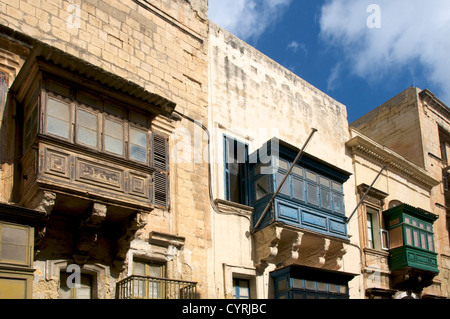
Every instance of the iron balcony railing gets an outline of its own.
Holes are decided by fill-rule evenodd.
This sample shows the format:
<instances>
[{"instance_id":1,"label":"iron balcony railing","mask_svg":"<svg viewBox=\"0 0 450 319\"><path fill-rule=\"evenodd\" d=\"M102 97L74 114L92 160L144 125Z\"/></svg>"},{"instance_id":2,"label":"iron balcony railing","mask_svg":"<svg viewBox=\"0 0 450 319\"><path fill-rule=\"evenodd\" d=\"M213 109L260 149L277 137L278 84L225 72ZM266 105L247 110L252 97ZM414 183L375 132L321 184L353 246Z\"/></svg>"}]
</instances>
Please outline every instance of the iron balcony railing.
<instances>
[{"instance_id":1,"label":"iron balcony railing","mask_svg":"<svg viewBox=\"0 0 450 319\"><path fill-rule=\"evenodd\" d=\"M195 282L185 281L163 278L133 275L122 280L117 283L118 299L197 299L197 289L196 291L197 283Z\"/></svg>"}]
</instances>

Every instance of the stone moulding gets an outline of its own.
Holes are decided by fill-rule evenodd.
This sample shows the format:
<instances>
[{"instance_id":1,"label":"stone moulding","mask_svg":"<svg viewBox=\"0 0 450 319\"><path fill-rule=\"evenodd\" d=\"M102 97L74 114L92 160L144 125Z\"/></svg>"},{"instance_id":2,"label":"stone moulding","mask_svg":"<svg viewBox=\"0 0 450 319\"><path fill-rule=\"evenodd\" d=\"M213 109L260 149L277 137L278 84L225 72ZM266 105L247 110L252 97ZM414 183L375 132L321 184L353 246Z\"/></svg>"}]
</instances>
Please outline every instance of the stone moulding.
<instances>
[{"instance_id":1,"label":"stone moulding","mask_svg":"<svg viewBox=\"0 0 450 319\"><path fill-rule=\"evenodd\" d=\"M438 185L440 183L433 178L421 168L405 159L396 153L372 140L367 137L358 135L356 136L346 143L346 146L355 154L359 154L368 159L382 165L386 165L391 170L408 179L414 183L429 190ZM352 127L353 133L362 134L354 130Z\"/></svg>"}]
</instances>

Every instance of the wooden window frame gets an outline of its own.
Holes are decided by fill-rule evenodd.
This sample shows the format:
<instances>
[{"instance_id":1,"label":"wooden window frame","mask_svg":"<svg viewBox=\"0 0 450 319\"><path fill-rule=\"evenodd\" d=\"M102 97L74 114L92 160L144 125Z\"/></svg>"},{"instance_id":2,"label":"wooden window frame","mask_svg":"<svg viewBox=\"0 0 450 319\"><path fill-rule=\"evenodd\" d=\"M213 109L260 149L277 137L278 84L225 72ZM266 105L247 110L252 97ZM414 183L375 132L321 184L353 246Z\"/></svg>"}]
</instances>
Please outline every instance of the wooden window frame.
<instances>
[{"instance_id":1,"label":"wooden window frame","mask_svg":"<svg viewBox=\"0 0 450 319\"><path fill-rule=\"evenodd\" d=\"M240 278L236 277L233 277L233 299L242 300L248 300L252 299L251 292L251 280L247 279ZM240 281L245 282L248 284L248 298L245 299L241 298L241 294L240 293L241 288Z\"/></svg>"},{"instance_id":2,"label":"wooden window frame","mask_svg":"<svg viewBox=\"0 0 450 319\"><path fill-rule=\"evenodd\" d=\"M235 202L237 201L231 197L231 174L229 164L227 160L229 157L229 145L232 141L234 152L240 149L241 145L245 148L245 154L244 163L236 162L239 166L239 200L237 203L244 205L249 205L249 165L248 160L249 152L249 148L248 144L242 142L230 136L223 134L224 168L224 174L225 200Z\"/></svg>"},{"instance_id":3,"label":"wooden window frame","mask_svg":"<svg viewBox=\"0 0 450 319\"><path fill-rule=\"evenodd\" d=\"M0 257L1 259L2 232L4 227L14 228L18 229L25 230L27 235L26 242L25 247L26 245L26 253L25 260L26 261L22 262L15 260L0 259L0 265L10 265L19 266L32 267L33 261L34 233L34 229L33 227L16 224L0 221Z\"/></svg>"}]
</instances>

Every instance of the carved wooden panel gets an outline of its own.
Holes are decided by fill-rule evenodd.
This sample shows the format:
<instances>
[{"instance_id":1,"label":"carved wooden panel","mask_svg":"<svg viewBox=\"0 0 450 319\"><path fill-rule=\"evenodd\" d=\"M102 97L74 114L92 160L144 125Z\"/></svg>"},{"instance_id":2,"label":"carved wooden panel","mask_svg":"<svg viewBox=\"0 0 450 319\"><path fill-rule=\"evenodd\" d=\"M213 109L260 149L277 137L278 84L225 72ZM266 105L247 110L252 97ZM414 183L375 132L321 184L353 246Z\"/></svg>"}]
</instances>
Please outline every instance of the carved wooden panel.
<instances>
[{"instance_id":1,"label":"carved wooden panel","mask_svg":"<svg viewBox=\"0 0 450 319\"><path fill-rule=\"evenodd\" d=\"M94 193L98 196L103 196L106 200L111 199L115 201L119 200L126 204L141 205L145 203L150 206L152 199L152 172L150 168L140 170L130 165L129 166L119 162L98 156L95 157L86 152L45 144L41 142L39 145L39 150L40 158L38 172L38 178L28 183L33 184L37 182L41 185L55 186L64 188L68 191L76 191L86 193ZM30 163L37 163L37 152L34 152L34 158L31 154L23 160L24 168L24 172L30 171L34 168L37 168ZM24 179L24 185L28 182Z\"/></svg>"},{"instance_id":2,"label":"carved wooden panel","mask_svg":"<svg viewBox=\"0 0 450 319\"><path fill-rule=\"evenodd\" d=\"M124 174L123 170L116 169L103 165L89 161L84 159L76 158L75 161L76 162L75 179L77 181L89 183L100 187L104 187L113 189L117 191L123 192L124 184Z\"/></svg>"},{"instance_id":3,"label":"carved wooden panel","mask_svg":"<svg viewBox=\"0 0 450 319\"><path fill-rule=\"evenodd\" d=\"M140 197L149 199L149 188L151 187L149 178L145 176L134 174L136 173L130 173L129 176L129 188L130 194Z\"/></svg>"},{"instance_id":4,"label":"carved wooden panel","mask_svg":"<svg viewBox=\"0 0 450 319\"><path fill-rule=\"evenodd\" d=\"M58 176L63 178L70 179L70 172L69 163L70 155L66 153L60 152L50 149L46 148L44 157L45 159L45 173Z\"/></svg>"}]
</instances>

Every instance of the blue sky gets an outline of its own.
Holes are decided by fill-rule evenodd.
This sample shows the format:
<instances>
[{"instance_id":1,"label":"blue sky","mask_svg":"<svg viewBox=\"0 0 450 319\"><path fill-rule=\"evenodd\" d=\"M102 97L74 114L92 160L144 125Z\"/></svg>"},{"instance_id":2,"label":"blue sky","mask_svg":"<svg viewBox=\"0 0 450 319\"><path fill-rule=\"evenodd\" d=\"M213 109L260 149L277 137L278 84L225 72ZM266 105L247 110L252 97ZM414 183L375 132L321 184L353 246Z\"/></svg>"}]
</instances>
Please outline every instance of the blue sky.
<instances>
[{"instance_id":1,"label":"blue sky","mask_svg":"<svg viewBox=\"0 0 450 319\"><path fill-rule=\"evenodd\" d=\"M450 107L450 0L271 0L209 0L209 18L335 99L347 106L348 118L351 122L404 90L412 85L422 89L428 88Z\"/></svg>"}]
</instances>

